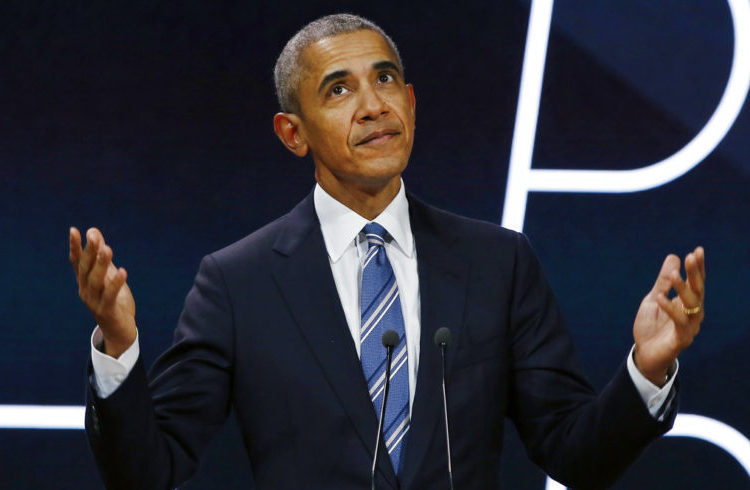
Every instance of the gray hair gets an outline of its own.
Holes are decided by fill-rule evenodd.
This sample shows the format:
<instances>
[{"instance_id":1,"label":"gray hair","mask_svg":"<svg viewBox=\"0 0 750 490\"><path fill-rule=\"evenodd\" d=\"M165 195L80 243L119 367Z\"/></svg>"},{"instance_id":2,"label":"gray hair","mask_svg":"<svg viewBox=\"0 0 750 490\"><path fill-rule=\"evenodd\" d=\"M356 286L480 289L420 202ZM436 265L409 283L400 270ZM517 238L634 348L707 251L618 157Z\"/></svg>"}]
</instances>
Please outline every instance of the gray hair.
<instances>
[{"instance_id":1,"label":"gray hair","mask_svg":"<svg viewBox=\"0 0 750 490\"><path fill-rule=\"evenodd\" d=\"M320 40L338 35L351 33L361 30L372 30L381 35L395 55L397 64L403 74L403 65L397 47L390 37L378 26L372 21L353 14L335 14L322 17L311 22L298 31L287 43L277 59L274 69L274 78L277 98L282 111L289 113L300 113L300 106L297 94L302 73L301 60L301 55L305 48Z\"/></svg>"}]
</instances>

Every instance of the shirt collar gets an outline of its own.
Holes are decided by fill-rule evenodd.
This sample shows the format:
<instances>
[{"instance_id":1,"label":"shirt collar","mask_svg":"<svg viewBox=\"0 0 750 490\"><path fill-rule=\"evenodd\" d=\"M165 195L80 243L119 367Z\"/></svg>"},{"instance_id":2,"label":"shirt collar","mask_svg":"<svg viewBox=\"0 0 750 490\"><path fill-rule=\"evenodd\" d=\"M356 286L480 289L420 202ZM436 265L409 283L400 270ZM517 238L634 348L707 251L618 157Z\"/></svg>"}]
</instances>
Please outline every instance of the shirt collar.
<instances>
[{"instance_id":1,"label":"shirt collar","mask_svg":"<svg viewBox=\"0 0 750 490\"><path fill-rule=\"evenodd\" d=\"M337 262L343 254L347 247L353 245L355 240L362 229L369 221L332 197L317 183L314 190L314 207L319 220L327 252L332 262ZM385 228L393 239L393 243L408 257L413 256L414 246L404 184L401 180L400 190L388 206L373 220Z\"/></svg>"}]
</instances>

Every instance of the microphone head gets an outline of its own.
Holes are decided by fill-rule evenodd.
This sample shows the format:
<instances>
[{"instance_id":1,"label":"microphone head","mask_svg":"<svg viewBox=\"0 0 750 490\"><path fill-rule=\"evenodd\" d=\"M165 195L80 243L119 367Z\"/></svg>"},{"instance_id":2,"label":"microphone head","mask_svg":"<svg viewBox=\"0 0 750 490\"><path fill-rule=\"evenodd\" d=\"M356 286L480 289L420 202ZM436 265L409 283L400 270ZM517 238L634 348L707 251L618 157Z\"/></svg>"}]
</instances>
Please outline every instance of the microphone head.
<instances>
[{"instance_id":1,"label":"microphone head","mask_svg":"<svg viewBox=\"0 0 750 490\"><path fill-rule=\"evenodd\" d=\"M399 336L394 329L390 329L383 333L382 338L382 343L385 348L391 347L395 347L399 342Z\"/></svg>"},{"instance_id":2,"label":"microphone head","mask_svg":"<svg viewBox=\"0 0 750 490\"><path fill-rule=\"evenodd\" d=\"M435 332L434 339L434 343L438 346L445 346L449 345L451 335L450 330L446 327L441 327Z\"/></svg>"}]
</instances>

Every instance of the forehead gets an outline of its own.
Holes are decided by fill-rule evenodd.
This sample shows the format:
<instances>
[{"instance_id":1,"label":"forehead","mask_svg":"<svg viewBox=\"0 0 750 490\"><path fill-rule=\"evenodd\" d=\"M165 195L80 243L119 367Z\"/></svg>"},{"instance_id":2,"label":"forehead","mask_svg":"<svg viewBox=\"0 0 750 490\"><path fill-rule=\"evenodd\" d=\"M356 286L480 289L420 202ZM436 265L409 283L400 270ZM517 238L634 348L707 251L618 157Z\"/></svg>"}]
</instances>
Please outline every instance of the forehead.
<instances>
[{"instance_id":1,"label":"forehead","mask_svg":"<svg viewBox=\"0 0 750 490\"><path fill-rule=\"evenodd\" d=\"M308 46L302 53L303 66L306 72L304 78L318 83L327 73L341 70L354 72L364 68L372 67L374 63L387 60L397 64L396 57L383 37L377 32L370 30L361 30L351 33L338 35L322 39Z\"/></svg>"}]
</instances>

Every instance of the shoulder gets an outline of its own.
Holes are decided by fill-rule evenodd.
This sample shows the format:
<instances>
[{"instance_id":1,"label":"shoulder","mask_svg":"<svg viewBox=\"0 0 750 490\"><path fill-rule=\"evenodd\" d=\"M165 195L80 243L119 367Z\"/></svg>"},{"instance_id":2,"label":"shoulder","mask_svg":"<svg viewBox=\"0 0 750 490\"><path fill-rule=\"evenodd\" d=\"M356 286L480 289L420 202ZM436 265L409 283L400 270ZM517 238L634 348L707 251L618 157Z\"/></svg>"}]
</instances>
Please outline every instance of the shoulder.
<instances>
[{"instance_id":1,"label":"shoulder","mask_svg":"<svg viewBox=\"0 0 750 490\"><path fill-rule=\"evenodd\" d=\"M448 243L459 243L461 247L471 250L478 248L486 250L491 249L515 250L519 245L526 246L528 242L524 234L503 227L498 224L456 214L436 207L426 203L413 195L409 195L410 218L412 222L412 228L423 233L427 233L437 236L442 240Z\"/></svg>"},{"instance_id":2,"label":"shoulder","mask_svg":"<svg viewBox=\"0 0 750 490\"><path fill-rule=\"evenodd\" d=\"M231 263L238 260L247 260L252 257L262 255L271 251L275 238L279 233L282 228L286 214L254 231L242 238L224 247L209 254L213 259L220 263Z\"/></svg>"},{"instance_id":3,"label":"shoulder","mask_svg":"<svg viewBox=\"0 0 750 490\"><path fill-rule=\"evenodd\" d=\"M286 214L265 225L246 236L208 255L204 260L209 259L217 264L223 269L229 269L246 266L250 264L261 267L269 263L273 255L280 253L285 254L303 241L309 233L319 226L315 212L311 193L291 210Z\"/></svg>"}]
</instances>

